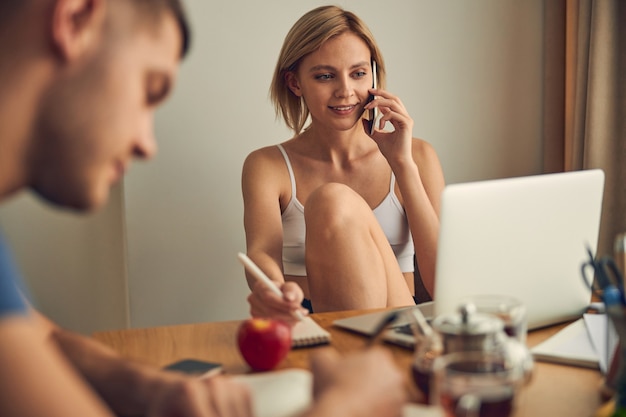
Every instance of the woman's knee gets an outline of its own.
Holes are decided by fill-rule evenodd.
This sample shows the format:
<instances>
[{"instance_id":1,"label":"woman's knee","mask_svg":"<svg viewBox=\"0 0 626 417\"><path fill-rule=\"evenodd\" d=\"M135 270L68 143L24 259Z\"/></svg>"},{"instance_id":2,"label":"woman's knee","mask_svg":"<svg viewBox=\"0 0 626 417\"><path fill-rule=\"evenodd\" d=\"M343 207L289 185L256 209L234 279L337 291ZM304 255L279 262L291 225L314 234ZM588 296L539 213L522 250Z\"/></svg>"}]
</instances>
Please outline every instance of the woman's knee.
<instances>
[{"instance_id":1,"label":"woman's knee","mask_svg":"<svg viewBox=\"0 0 626 417\"><path fill-rule=\"evenodd\" d=\"M338 183L327 183L316 189L308 198L305 208L305 221L309 224L320 221L326 224L332 223L336 220L338 224L342 224L348 219L365 206L370 209L360 195L346 185Z\"/></svg>"}]
</instances>

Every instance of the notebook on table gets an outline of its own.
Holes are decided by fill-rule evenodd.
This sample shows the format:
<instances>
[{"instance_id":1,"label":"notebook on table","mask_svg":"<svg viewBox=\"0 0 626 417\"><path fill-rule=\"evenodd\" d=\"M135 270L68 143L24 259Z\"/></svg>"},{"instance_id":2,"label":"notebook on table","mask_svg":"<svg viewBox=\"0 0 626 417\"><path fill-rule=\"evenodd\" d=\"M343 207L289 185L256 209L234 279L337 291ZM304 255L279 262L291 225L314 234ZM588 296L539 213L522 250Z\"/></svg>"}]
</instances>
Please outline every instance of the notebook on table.
<instances>
[{"instance_id":1,"label":"notebook on table","mask_svg":"<svg viewBox=\"0 0 626 417\"><path fill-rule=\"evenodd\" d=\"M525 303L528 316L528 328L533 329L580 317L590 302L591 292L581 278L580 267L586 259L586 246L596 253L604 184L604 173L599 169L464 183L449 185L445 188L442 197L434 295L433 316L456 311L460 298L481 294L499 294L517 297ZM357 317L334 322L337 326L360 332L363 328ZM385 333L385 338L393 340L395 331ZM402 336L402 344L406 345L406 337Z\"/></svg>"},{"instance_id":2,"label":"notebook on table","mask_svg":"<svg viewBox=\"0 0 626 417\"><path fill-rule=\"evenodd\" d=\"M330 333L323 328L310 317L308 316L298 323L292 328L292 347L296 348L299 347L308 347L317 345L330 343L331 339Z\"/></svg>"}]
</instances>

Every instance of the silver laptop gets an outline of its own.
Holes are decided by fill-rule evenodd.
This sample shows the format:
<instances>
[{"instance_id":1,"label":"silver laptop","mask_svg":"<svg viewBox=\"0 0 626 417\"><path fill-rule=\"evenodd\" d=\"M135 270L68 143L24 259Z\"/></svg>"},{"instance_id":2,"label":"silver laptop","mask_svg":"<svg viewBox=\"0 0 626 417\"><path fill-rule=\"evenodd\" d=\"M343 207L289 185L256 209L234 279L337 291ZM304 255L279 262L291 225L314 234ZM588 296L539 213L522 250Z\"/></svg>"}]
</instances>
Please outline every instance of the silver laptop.
<instances>
[{"instance_id":1,"label":"silver laptop","mask_svg":"<svg viewBox=\"0 0 626 417\"><path fill-rule=\"evenodd\" d=\"M529 330L579 317L589 304L591 295L580 274L580 266L586 259L586 245L595 253L599 229L605 174L600 170L578 171L447 185L442 195L441 219L437 258L434 303L421 307L425 316L455 312L462 297L480 294L497 294L510 295L521 299L527 306ZM333 324L364 334L370 334L384 313L374 313L366 316L338 320ZM387 331L384 338L393 341L396 333L403 333L399 344L407 345L412 338L403 331ZM368 320L376 322L369 326L365 325Z\"/></svg>"},{"instance_id":2,"label":"silver laptop","mask_svg":"<svg viewBox=\"0 0 626 417\"><path fill-rule=\"evenodd\" d=\"M401 313L396 315L397 318L390 324L388 329L382 333L382 339L389 342L412 349L415 343L411 326L413 319L410 314L403 314L412 309L419 309L424 317L428 320L432 319L434 315L434 303L431 301L414 306L376 312L334 320L333 325L367 336L372 336L390 313Z\"/></svg>"}]
</instances>

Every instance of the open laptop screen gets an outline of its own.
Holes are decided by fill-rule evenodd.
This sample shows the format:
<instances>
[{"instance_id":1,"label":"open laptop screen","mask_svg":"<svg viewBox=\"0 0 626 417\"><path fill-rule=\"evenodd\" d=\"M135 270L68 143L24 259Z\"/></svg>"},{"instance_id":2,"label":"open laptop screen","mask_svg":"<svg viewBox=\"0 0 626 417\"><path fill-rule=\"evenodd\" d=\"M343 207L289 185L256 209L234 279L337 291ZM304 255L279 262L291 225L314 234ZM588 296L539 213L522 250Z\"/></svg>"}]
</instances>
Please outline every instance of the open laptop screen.
<instances>
[{"instance_id":1,"label":"open laptop screen","mask_svg":"<svg viewBox=\"0 0 626 417\"><path fill-rule=\"evenodd\" d=\"M449 185L445 188L442 198L441 220L436 268L435 291L435 314L455 312L461 297L479 294L501 294L517 297L526 304L530 329L552 324L579 316L590 302L590 290L581 279L580 266L586 259L586 244L595 254L600 223L604 178L602 170L588 170Z\"/></svg>"}]
</instances>

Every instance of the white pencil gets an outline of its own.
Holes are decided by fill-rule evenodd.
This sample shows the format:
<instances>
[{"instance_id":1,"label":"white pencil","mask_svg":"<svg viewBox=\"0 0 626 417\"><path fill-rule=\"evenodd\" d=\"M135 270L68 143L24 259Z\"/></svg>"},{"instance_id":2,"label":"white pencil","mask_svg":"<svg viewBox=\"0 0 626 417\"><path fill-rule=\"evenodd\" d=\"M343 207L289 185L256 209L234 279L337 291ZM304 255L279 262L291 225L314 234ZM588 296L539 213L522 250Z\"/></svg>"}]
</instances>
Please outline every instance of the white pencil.
<instances>
[{"instance_id":1,"label":"white pencil","mask_svg":"<svg viewBox=\"0 0 626 417\"><path fill-rule=\"evenodd\" d=\"M240 252L238 254L238 258L244 266L254 277L258 279L266 285L273 292L282 298L283 294L274 282L245 254ZM304 317L300 311L296 310L293 313L294 317L303 321Z\"/></svg>"}]
</instances>

